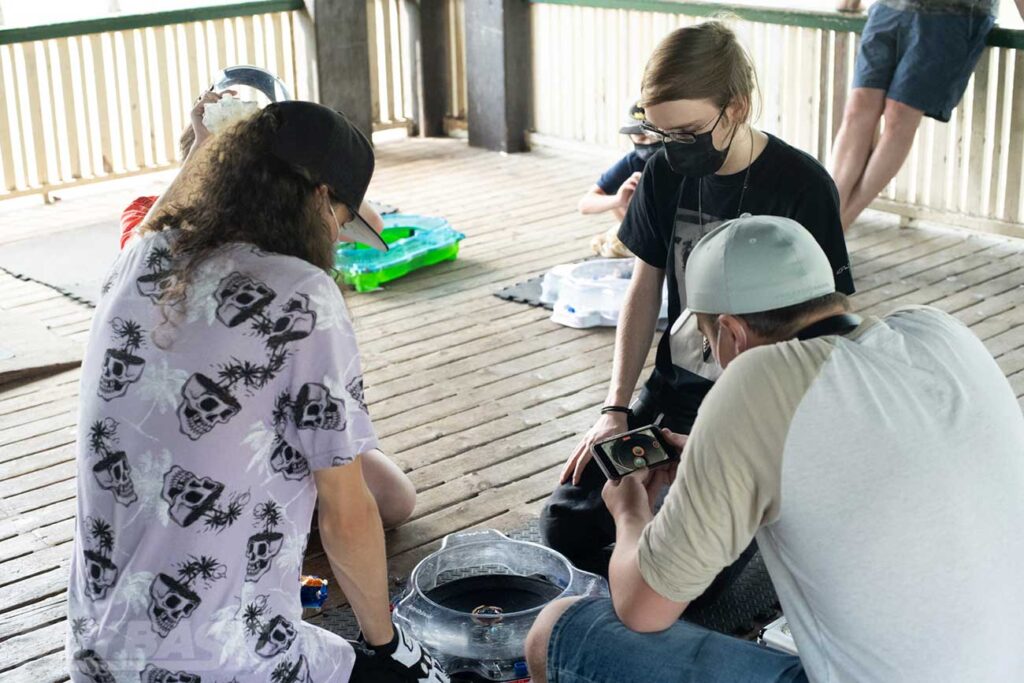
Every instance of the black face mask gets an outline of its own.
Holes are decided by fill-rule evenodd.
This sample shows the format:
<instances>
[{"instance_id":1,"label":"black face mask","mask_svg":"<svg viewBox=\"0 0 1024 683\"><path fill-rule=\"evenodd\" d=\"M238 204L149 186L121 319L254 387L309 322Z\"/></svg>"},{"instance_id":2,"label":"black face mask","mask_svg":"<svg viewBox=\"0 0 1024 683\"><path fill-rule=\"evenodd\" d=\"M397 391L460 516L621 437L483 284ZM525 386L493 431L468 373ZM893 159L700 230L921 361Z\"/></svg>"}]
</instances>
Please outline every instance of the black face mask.
<instances>
[{"instance_id":1,"label":"black face mask","mask_svg":"<svg viewBox=\"0 0 1024 683\"><path fill-rule=\"evenodd\" d=\"M719 150L715 148L712 135L724 113L723 109L711 130L705 133L694 135L694 142L688 144L667 140L663 141L669 166L673 172L688 177L698 177L710 175L718 171L725 162L732 142L731 138L725 149Z\"/></svg>"},{"instance_id":2,"label":"black face mask","mask_svg":"<svg viewBox=\"0 0 1024 683\"><path fill-rule=\"evenodd\" d=\"M637 156L641 161L647 162L660 148L662 144L656 143L642 144L634 143L634 149Z\"/></svg>"}]
</instances>

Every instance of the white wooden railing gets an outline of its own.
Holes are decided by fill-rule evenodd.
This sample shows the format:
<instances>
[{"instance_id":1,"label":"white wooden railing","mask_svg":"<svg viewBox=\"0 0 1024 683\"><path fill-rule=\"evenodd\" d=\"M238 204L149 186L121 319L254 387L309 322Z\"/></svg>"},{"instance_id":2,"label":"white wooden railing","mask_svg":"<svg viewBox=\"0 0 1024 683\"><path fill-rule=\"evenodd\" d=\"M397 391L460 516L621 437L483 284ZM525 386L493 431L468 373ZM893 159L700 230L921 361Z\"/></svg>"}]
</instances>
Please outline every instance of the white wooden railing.
<instances>
[{"instance_id":1,"label":"white wooden railing","mask_svg":"<svg viewBox=\"0 0 1024 683\"><path fill-rule=\"evenodd\" d=\"M280 76L295 98L316 100L315 48L312 27L301 0L269 0L231 5L0 31L0 199L38 193L48 197L56 189L166 168L180 162L178 139L188 121L189 105L221 67L237 64L256 64ZM371 44L370 65L375 129L407 126L412 118L412 68L405 0L367 0Z\"/></svg>"},{"instance_id":2,"label":"white wooden railing","mask_svg":"<svg viewBox=\"0 0 1024 683\"><path fill-rule=\"evenodd\" d=\"M413 92L415 85L413 57L414 42L411 35L406 0L368 0L367 13L371 40L369 49L373 114L376 129L406 127L413 118Z\"/></svg>"},{"instance_id":3,"label":"white wooden railing","mask_svg":"<svg viewBox=\"0 0 1024 683\"><path fill-rule=\"evenodd\" d=\"M962 101L947 125L926 118L908 161L875 206L913 218L923 218L1024 237L1024 51L1007 47L987 48ZM628 97L638 96L644 63L657 43L670 30L704 20L711 12L707 3L594 0L587 2L535 2L532 8L535 130L544 136L625 148L629 142L617 133ZM730 21L753 58L760 79L761 105L760 127L811 153L827 165L851 80L858 39L850 21L829 13L741 11ZM1001 30L996 41L1015 45L1020 37ZM631 5L644 5L644 10L624 9Z\"/></svg>"},{"instance_id":4,"label":"white wooden railing","mask_svg":"<svg viewBox=\"0 0 1024 683\"><path fill-rule=\"evenodd\" d=\"M448 63L449 67L448 81L450 85L446 119L449 127L464 127L468 107L465 39L465 0L446 0L447 28L446 35L449 53Z\"/></svg>"}]
</instances>

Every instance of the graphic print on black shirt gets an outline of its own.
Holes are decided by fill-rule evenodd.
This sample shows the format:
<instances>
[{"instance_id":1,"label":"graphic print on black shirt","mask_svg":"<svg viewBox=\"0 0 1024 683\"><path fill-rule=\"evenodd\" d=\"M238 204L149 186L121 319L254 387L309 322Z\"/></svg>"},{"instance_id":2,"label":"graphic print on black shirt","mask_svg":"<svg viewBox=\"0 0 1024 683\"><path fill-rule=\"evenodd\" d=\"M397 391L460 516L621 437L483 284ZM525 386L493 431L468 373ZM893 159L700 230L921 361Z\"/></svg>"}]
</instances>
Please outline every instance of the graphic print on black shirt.
<instances>
[{"instance_id":1,"label":"graphic print on black shirt","mask_svg":"<svg viewBox=\"0 0 1024 683\"><path fill-rule=\"evenodd\" d=\"M767 146L751 165L746 193L741 192L747 170L725 176L711 175L699 181L673 174L662 151L649 160L618 235L631 251L649 265L665 270L668 286L668 326L659 343L654 370L645 386L666 413L691 421L712 383L706 375L715 373L709 367L705 373L691 371L697 358L704 362L698 345L702 340L696 331L695 319L681 320L686 305L682 266L698 240L723 220L738 217L739 212L755 215L773 215L792 218L809 230L824 250L834 270L837 290L851 295L854 289L840 217L838 194L831 177L814 158L769 134ZM698 215L698 184L704 186L700 203L704 213L702 229ZM674 357L681 358L682 366L675 364ZM673 337L677 335L676 348L672 348ZM737 206L743 193L742 207Z\"/></svg>"}]
</instances>

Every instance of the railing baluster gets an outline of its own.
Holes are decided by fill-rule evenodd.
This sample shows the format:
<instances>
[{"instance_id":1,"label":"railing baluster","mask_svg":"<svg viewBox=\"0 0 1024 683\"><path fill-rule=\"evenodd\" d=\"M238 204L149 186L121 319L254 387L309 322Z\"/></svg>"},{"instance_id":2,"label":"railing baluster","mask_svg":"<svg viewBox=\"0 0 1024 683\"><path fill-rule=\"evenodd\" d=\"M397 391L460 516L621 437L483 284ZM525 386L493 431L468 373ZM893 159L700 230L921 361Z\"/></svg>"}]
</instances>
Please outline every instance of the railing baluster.
<instances>
[{"instance_id":1,"label":"railing baluster","mask_svg":"<svg viewBox=\"0 0 1024 683\"><path fill-rule=\"evenodd\" d=\"M3 127L0 131L3 136L0 140L6 150L0 157L3 163L5 182L12 191L26 186L26 178L23 145L21 138L21 120L18 103L20 96L14 73L14 52L22 47L20 45L6 46L0 46L0 68L2 68L2 83L3 91L9 94L2 100L6 105L3 120Z\"/></svg>"},{"instance_id":2,"label":"railing baluster","mask_svg":"<svg viewBox=\"0 0 1024 683\"><path fill-rule=\"evenodd\" d=\"M1019 97L1007 97L1007 138L1005 168L1003 179L1005 190L1004 208L1000 216L1005 220L1015 222L1024 222L1024 216L1021 211L1024 174L1021 169L1024 165L1024 101ZM1024 78L1024 52L1004 50L1012 78L1008 78L1004 86L1012 94L1020 91L1018 85Z\"/></svg>"},{"instance_id":3,"label":"railing baluster","mask_svg":"<svg viewBox=\"0 0 1024 683\"><path fill-rule=\"evenodd\" d=\"M382 58L378 45L378 3L383 0L368 0L367 14L368 30L368 43L369 61L371 76L370 80L371 92L371 106L373 121L382 121L382 114L380 85L381 81L380 72L380 62Z\"/></svg>"},{"instance_id":4,"label":"railing baluster","mask_svg":"<svg viewBox=\"0 0 1024 683\"><path fill-rule=\"evenodd\" d=\"M51 57L59 67L56 71L59 76L59 86L54 87L61 93L58 100L60 112L56 114L58 120L62 122L64 143L61 148L67 159L67 171L66 182L82 178L80 143L78 133L77 103L82 99L75 91L76 81L73 75L71 44L74 39L62 38L54 41Z\"/></svg>"}]
</instances>

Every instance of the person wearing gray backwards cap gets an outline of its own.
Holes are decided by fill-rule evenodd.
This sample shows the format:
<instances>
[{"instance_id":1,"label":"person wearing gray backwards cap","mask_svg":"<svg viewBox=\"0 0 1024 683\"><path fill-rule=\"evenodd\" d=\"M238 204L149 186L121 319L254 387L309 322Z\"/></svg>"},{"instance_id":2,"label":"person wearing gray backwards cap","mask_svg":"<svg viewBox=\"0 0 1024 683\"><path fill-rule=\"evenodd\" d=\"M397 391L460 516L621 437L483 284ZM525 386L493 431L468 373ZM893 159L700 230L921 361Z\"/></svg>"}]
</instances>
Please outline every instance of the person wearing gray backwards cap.
<instances>
[{"instance_id":1,"label":"person wearing gray backwards cap","mask_svg":"<svg viewBox=\"0 0 1024 683\"><path fill-rule=\"evenodd\" d=\"M409 516L416 497L412 483L380 450L365 395L358 343L342 294L330 274L336 242L344 238L387 248L358 212L375 167L371 143L341 114L317 103L292 101L273 104L211 138L190 159L189 172L174 180L190 187L155 206L139 234L116 259L102 288L82 366L77 462L77 524L69 578L67 660L73 683L121 680L341 683L448 683L434 660L390 619L384 526ZM364 641L356 644L302 619L300 580L313 512L318 503L319 539L333 574L359 621Z\"/></svg>"},{"instance_id":2,"label":"person wearing gray backwards cap","mask_svg":"<svg viewBox=\"0 0 1024 683\"><path fill-rule=\"evenodd\" d=\"M604 682L997 681L1024 680L1024 657L1017 641L1024 588L1017 573L1024 560L1024 538L1017 526L1024 513L1024 417L1006 378L981 341L959 320L931 307L905 307L881 318L851 316L845 296L836 292L828 259L807 231L791 219L755 215L725 222L696 244L685 275L690 306L715 360L726 369L703 403L689 438L666 431L666 438L683 450L678 474L667 468L641 470L604 486L603 497L616 523L616 545L610 567L611 599L557 600L540 615L526 643L533 683L577 681ZM685 608L756 537L800 653L798 657L707 630L678 619ZM653 515L651 492L672 480L664 505Z\"/></svg>"}]
</instances>

